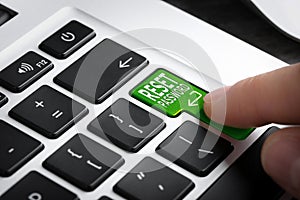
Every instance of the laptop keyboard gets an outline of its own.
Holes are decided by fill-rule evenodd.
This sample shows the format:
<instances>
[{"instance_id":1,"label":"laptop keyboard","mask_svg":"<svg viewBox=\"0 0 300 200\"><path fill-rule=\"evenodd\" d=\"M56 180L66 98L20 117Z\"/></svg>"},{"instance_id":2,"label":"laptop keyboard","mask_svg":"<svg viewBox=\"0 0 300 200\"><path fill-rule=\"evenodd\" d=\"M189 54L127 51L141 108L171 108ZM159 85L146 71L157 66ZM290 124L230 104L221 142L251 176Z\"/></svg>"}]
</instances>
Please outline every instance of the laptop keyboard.
<instances>
[{"instance_id":1,"label":"laptop keyboard","mask_svg":"<svg viewBox=\"0 0 300 200\"><path fill-rule=\"evenodd\" d=\"M0 200L13 199L34 199L79 199L78 195L66 188L71 185L83 192L93 192L118 172L122 172L117 181L112 182L110 189L114 194L126 199L183 199L198 187L190 177L205 178L213 175L216 181L218 173L213 171L226 165L227 160L231 165L231 169L242 164L234 163L234 150L238 149L240 140L244 140L255 130L226 127L211 122L205 115L203 109L203 99L207 91L181 78L180 74L171 72L163 67L149 68L150 60L139 53L110 38L103 38L99 43L95 41L100 32L77 19L68 22L40 43L35 51L30 50L0 72L0 85L9 92L21 94L34 85L35 90L12 107L7 114L28 130L33 130L46 139L54 142L57 150L49 152L46 145L4 120L0 120L0 159L6 162L0 162L0 177L12 177L28 163L33 160L42 152L48 152L38 168L31 170L17 181L0 196ZM67 138L70 130L75 131L76 124L82 121L89 135L79 131L63 143L55 143L59 138ZM195 121L186 120L174 127L168 127L169 121L180 117L185 114ZM138 160L134 167L124 173L122 167L128 165L128 156L136 156ZM121 91L123 86L134 78L138 78L139 82L130 83L130 88L119 96L114 94ZM148 154L150 142L155 142L153 152L162 158L163 163ZM66 66L56 66L57 61L73 59L72 63ZM0 106L4 107L9 99L0 92ZM52 180L52 174L60 178L69 186L59 184ZM97 43L86 52L80 51L85 45ZM261 173L259 181L269 180L266 174ZM90 109L100 106L102 111L98 114ZM96 199L115 199L105 195L99 195ZM236 174L226 173L226 176L240 180ZM270 192L283 192L280 188L274 187ZM43 81L46 76L52 80L54 84ZM207 192L201 199L215 199L206 196L211 192ZM207 191L213 191L221 186L214 186ZM62 69L57 74L51 71L58 68ZM41 170L47 170L47 175L41 174ZM255 173L257 169L249 168L250 172ZM157 139L157 135L164 135L163 139ZM74 60L74 53L80 58ZM208 130L208 123L214 127ZM255 184L248 189L255 190ZM112 103L106 102L109 97ZM89 114L94 116L86 119ZM107 105L103 110L101 105ZM170 162L170 166L163 164Z\"/></svg>"}]
</instances>

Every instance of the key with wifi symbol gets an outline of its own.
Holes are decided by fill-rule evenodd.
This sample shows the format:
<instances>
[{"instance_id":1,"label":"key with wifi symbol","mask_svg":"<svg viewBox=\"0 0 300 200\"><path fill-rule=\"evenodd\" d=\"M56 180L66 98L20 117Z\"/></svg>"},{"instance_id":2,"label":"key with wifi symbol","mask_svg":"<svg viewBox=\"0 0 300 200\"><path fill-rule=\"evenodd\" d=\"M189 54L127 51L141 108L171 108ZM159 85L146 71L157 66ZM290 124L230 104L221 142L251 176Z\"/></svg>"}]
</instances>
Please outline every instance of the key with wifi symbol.
<instances>
[{"instance_id":1,"label":"key with wifi symbol","mask_svg":"<svg viewBox=\"0 0 300 200\"><path fill-rule=\"evenodd\" d=\"M29 51L22 56L0 72L0 86L5 88L12 92L18 93L24 90L44 75L54 67L51 61L36 53L32 51Z\"/></svg>"},{"instance_id":2,"label":"key with wifi symbol","mask_svg":"<svg viewBox=\"0 0 300 200\"><path fill-rule=\"evenodd\" d=\"M34 70L33 66L29 65L31 64L25 63L21 63L21 67L19 67L18 72L19 74L23 74Z\"/></svg>"}]
</instances>

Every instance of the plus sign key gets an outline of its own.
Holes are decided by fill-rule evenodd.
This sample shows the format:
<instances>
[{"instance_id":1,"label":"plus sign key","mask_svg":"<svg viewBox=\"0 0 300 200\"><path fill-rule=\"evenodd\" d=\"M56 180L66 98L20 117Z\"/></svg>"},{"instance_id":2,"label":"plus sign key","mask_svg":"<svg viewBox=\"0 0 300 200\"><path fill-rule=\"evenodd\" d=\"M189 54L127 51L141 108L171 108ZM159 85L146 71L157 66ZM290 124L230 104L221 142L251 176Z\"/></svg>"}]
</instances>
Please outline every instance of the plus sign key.
<instances>
[{"instance_id":1,"label":"plus sign key","mask_svg":"<svg viewBox=\"0 0 300 200\"><path fill-rule=\"evenodd\" d=\"M240 129L232 127L224 126L215 122L211 121L205 114L203 108L204 101L203 98L208 93L204 90L192 84L170 72L166 70L162 69L158 69L137 86L131 91L131 95L135 98L144 103L164 113L170 117L177 117L183 112L189 113L191 115L212 126L218 130L232 137L233 138L241 140L246 138L254 129L253 128L245 129Z\"/></svg>"},{"instance_id":2,"label":"plus sign key","mask_svg":"<svg viewBox=\"0 0 300 200\"><path fill-rule=\"evenodd\" d=\"M41 87L20 103L13 108L9 113L10 116L15 119L26 125L34 130L47 137L53 139L58 137L88 113L88 109L83 105L75 101L54 89L48 86L41 86Z\"/></svg>"}]
</instances>

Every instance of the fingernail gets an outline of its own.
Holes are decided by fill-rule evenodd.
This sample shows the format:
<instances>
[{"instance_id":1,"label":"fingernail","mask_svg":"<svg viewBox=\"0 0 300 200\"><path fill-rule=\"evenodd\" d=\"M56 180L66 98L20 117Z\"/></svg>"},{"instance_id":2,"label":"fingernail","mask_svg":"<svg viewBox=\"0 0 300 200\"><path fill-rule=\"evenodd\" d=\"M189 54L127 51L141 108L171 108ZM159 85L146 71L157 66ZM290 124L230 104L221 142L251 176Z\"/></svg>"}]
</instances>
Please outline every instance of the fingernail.
<instances>
[{"instance_id":1,"label":"fingernail","mask_svg":"<svg viewBox=\"0 0 300 200\"><path fill-rule=\"evenodd\" d=\"M300 184L300 141L299 128L296 132L290 131L294 129L287 129L278 134L274 133L265 143L262 152L262 164L266 172L280 185L286 190L292 194L298 195L299 198Z\"/></svg>"},{"instance_id":2,"label":"fingernail","mask_svg":"<svg viewBox=\"0 0 300 200\"><path fill-rule=\"evenodd\" d=\"M219 123L224 123L226 112L226 93L230 87L222 87L224 88L220 88L210 93L204 97L204 104L203 106L205 114L212 120Z\"/></svg>"},{"instance_id":3,"label":"fingernail","mask_svg":"<svg viewBox=\"0 0 300 200\"><path fill-rule=\"evenodd\" d=\"M223 87L209 93L205 96L203 100L204 100L205 103L210 103L215 102L219 100L224 97L225 97L226 93L229 89L231 87L227 86L225 87Z\"/></svg>"}]
</instances>

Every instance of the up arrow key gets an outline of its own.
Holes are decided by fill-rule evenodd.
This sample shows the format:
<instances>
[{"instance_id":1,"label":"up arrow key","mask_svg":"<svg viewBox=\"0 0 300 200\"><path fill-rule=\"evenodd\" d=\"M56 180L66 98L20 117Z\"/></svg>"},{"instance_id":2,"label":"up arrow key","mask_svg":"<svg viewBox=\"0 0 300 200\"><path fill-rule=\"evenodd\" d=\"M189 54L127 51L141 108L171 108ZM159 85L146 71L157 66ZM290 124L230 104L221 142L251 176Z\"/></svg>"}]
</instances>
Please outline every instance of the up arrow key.
<instances>
[{"instance_id":1,"label":"up arrow key","mask_svg":"<svg viewBox=\"0 0 300 200\"><path fill-rule=\"evenodd\" d=\"M133 58L131 57L128 59L123 63L123 62L121 59L119 63L119 68L127 68L131 66L128 64Z\"/></svg>"}]
</instances>

